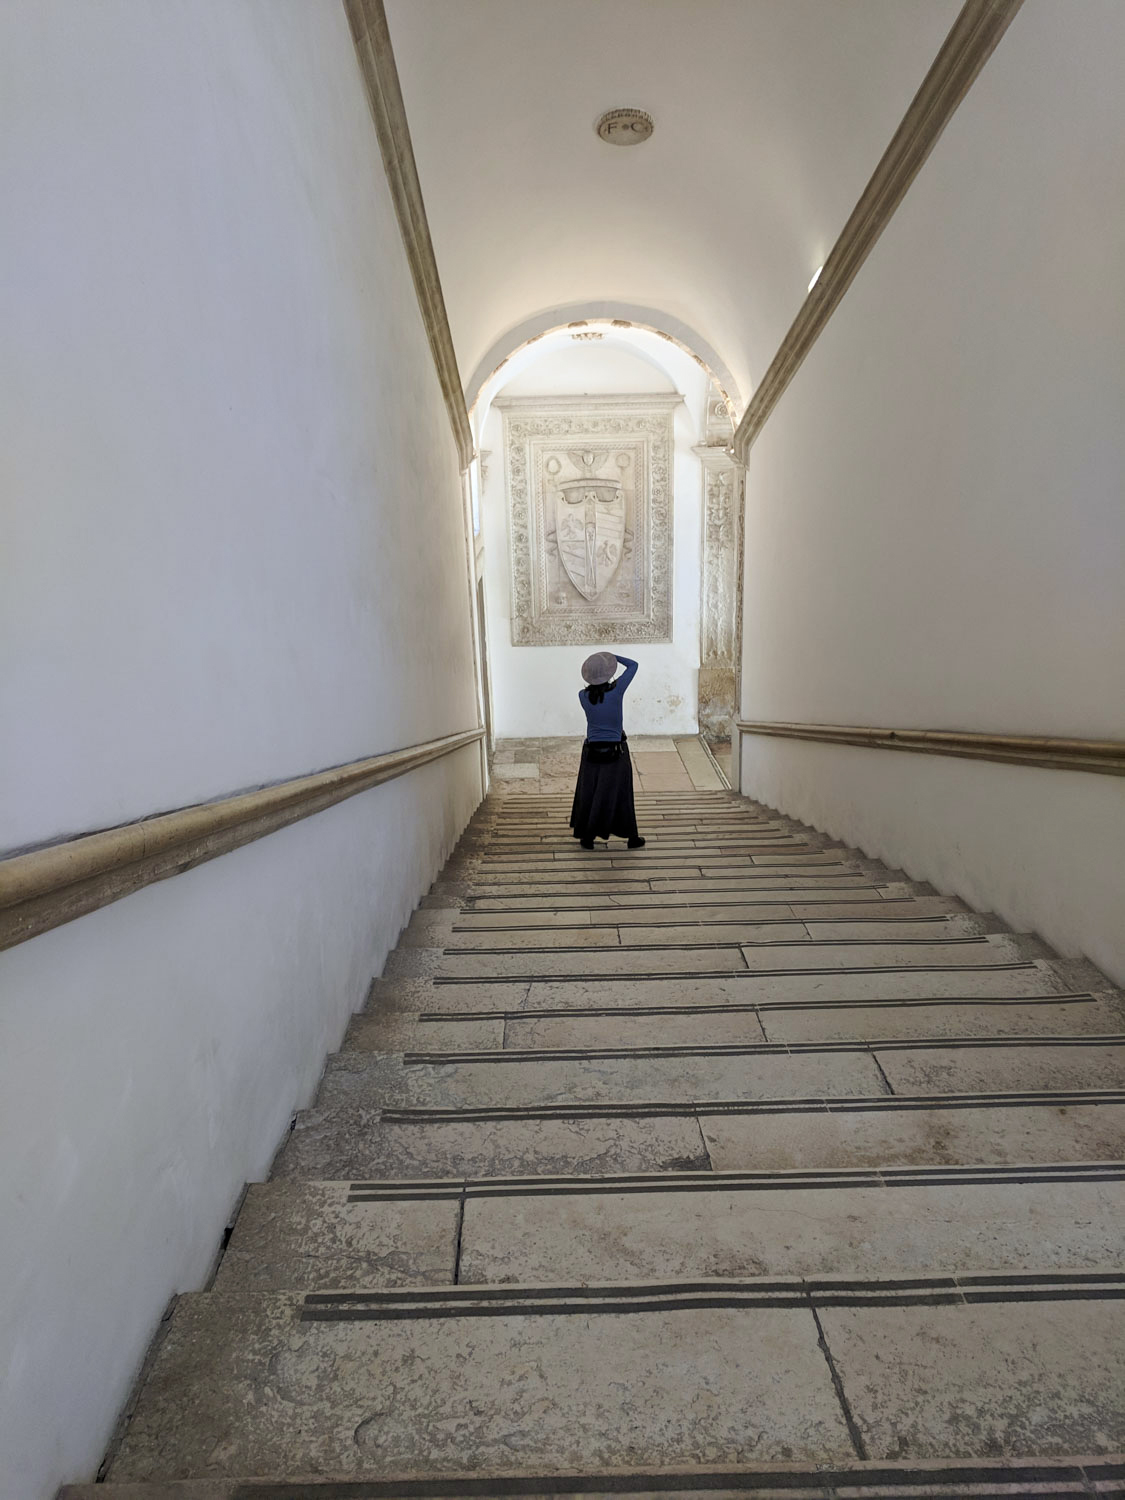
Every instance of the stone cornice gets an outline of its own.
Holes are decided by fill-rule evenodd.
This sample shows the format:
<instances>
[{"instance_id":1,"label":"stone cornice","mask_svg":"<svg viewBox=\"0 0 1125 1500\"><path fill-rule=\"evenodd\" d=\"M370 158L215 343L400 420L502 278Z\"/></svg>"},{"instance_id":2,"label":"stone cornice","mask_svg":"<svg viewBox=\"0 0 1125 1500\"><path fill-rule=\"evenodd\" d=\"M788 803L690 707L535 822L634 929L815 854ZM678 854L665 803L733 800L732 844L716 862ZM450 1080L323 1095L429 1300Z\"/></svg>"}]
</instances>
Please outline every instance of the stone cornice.
<instances>
[{"instance_id":1,"label":"stone cornice","mask_svg":"<svg viewBox=\"0 0 1125 1500\"><path fill-rule=\"evenodd\" d=\"M517 412L525 410L560 412L596 410L610 412L639 410L666 411L684 403L684 396L674 392L619 394L613 393L531 396L498 398L492 404L497 410Z\"/></svg>"},{"instance_id":2,"label":"stone cornice","mask_svg":"<svg viewBox=\"0 0 1125 1500\"><path fill-rule=\"evenodd\" d=\"M467 469L473 457L473 441L408 125L382 0L343 0L364 80L386 172L428 340L455 439L461 470Z\"/></svg>"},{"instance_id":3,"label":"stone cornice","mask_svg":"<svg viewBox=\"0 0 1125 1500\"><path fill-rule=\"evenodd\" d=\"M1071 770L1110 775L1125 775L1125 741L994 734L966 731L876 728L872 727L739 720L737 727L740 733L863 747L993 761L1042 768Z\"/></svg>"},{"instance_id":4,"label":"stone cornice","mask_svg":"<svg viewBox=\"0 0 1125 1500\"><path fill-rule=\"evenodd\" d=\"M173 876L480 740L485 732L478 728L286 781L258 790L186 808L0 860L0 949L8 948L119 899L151 883Z\"/></svg>"},{"instance_id":5,"label":"stone cornice","mask_svg":"<svg viewBox=\"0 0 1125 1500\"><path fill-rule=\"evenodd\" d=\"M880 236L952 116L1022 4L1022 0L967 0L889 145L828 256L818 280L808 294L759 386L754 392L735 433L734 448L744 463L755 439Z\"/></svg>"}]
</instances>

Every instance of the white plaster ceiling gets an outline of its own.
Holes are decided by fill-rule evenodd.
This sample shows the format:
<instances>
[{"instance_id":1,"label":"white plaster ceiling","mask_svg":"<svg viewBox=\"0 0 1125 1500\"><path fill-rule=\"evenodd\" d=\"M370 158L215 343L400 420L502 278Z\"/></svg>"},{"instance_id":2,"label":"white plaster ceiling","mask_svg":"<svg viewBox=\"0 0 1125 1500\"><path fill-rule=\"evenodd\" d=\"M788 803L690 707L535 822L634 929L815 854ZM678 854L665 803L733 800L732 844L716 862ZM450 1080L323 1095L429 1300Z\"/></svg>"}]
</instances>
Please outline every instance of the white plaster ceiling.
<instances>
[{"instance_id":1,"label":"white plaster ceiling","mask_svg":"<svg viewBox=\"0 0 1125 1500\"><path fill-rule=\"evenodd\" d=\"M730 374L741 405L764 370L956 16L960 0L385 0L389 24L461 374L472 397L492 367L530 334L583 315L632 317L675 334ZM606 108L637 105L655 116L656 132L646 144L622 149L599 141L592 126Z\"/></svg>"}]
</instances>

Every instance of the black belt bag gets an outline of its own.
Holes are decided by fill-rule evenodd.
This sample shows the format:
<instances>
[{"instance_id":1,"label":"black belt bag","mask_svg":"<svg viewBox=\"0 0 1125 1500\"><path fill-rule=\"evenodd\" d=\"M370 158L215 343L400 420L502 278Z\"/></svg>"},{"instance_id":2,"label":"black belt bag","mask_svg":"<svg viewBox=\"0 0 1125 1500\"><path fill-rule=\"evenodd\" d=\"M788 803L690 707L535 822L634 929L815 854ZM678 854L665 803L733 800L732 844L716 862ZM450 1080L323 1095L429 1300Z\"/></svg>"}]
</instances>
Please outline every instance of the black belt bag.
<instances>
[{"instance_id":1,"label":"black belt bag","mask_svg":"<svg viewBox=\"0 0 1125 1500\"><path fill-rule=\"evenodd\" d=\"M609 763L619 759L622 755L628 738L623 732L620 741L614 742L608 742L600 741L594 742L587 740L585 744L586 755L589 762L598 764Z\"/></svg>"}]
</instances>

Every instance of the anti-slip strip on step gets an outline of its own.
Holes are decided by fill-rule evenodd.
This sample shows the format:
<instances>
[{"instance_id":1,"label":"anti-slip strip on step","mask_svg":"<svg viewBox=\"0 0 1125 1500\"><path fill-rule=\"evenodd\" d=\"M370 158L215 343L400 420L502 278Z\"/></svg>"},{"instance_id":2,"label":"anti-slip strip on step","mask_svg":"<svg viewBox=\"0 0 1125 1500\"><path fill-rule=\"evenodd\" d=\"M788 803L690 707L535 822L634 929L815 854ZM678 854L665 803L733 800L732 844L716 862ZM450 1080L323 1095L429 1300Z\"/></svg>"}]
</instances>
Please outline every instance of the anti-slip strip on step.
<instances>
[{"instance_id":1,"label":"anti-slip strip on step","mask_svg":"<svg viewBox=\"0 0 1125 1500\"><path fill-rule=\"evenodd\" d=\"M931 1111L951 1109L1090 1106L1125 1104L1125 1089L979 1092L938 1095L813 1096L751 1100L699 1101L579 1102L513 1106L425 1107L385 1107L379 1116L383 1124L476 1123L490 1121L672 1117L681 1118L745 1115L860 1113L884 1111Z\"/></svg>"},{"instance_id":2,"label":"anti-slip strip on step","mask_svg":"<svg viewBox=\"0 0 1125 1500\"><path fill-rule=\"evenodd\" d=\"M613 982L678 982L682 985L702 979L745 980L776 978L806 978L818 975L836 976L862 974L884 975L901 973L945 975L967 973L998 973L1035 968L1033 963L1010 962L991 964L962 964L933 967L898 964L880 966L779 968L697 970L674 973L655 971L564 973L540 973L434 976L431 981L434 986L514 983L543 984ZM794 944L810 952L813 944ZM631 950L619 949L611 951L624 953Z\"/></svg>"},{"instance_id":3,"label":"anti-slip strip on step","mask_svg":"<svg viewBox=\"0 0 1125 1500\"><path fill-rule=\"evenodd\" d=\"M893 882L864 880L854 877L844 881L833 879L820 881L813 886L791 886L774 879L772 885L738 887L720 886L714 892L716 901L686 902L668 902L663 904L689 907L700 904L740 904L742 891L755 897L768 894L782 896L790 892L883 891ZM651 891L646 882L643 890L623 891L620 885L600 886L592 881L590 890L559 893L569 898L579 896L696 895L712 889L710 882L698 881L694 885ZM550 904L535 908L494 906L480 907L475 904L480 901L502 902L514 898L504 895L485 895L480 893L464 897L460 910L469 913L481 912L535 910L554 911L561 908ZM540 899L549 894L533 890L530 895ZM838 904L841 898L834 896L825 899ZM886 901L915 898L884 898ZM516 899L529 899L527 894Z\"/></svg>"},{"instance_id":4,"label":"anti-slip strip on step","mask_svg":"<svg viewBox=\"0 0 1125 1500\"><path fill-rule=\"evenodd\" d=\"M1088 1034L1053 1036L1000 1036L864 1039L747 1043L679 1044L659 1046L521 1049L517 1048L404 1053L403 1063L405 1067L558 1061L625 1060L685 1057L784 1056L901 1051L999 1049L1020 1050L1044 1047L1125 1047L1125 1034Z\"/></svg>"},{"instance_id":5,"label":"anti-slip strip on step","mask_svg":"<svg viewBox=\"0 0 1125 1500\"><path fill-rule=\"evenodd\" d=\"M298 1314L303 1322L377 1321L469 1317L631 1314L715 1309L958 1306L986 1303L1035 1303L1064 1300L1125 1301L1125 1274L1092 1272L869 1279L794 1278L553 1287L468 1286L447 1288L307 1293Z\"/></svg>"},{"instance_id":6,"label":"anti-slip strip on step","mask_svg":"<svg viewBox=\"0 0 1125 1500\"><path fill-rule=\"evenodd\" d=\"M680 1172L611 1175L468 1178L461 1182L446 1180L403 1180L352 1182L348 1187L347 1204L402 1201L528 1197L577 1197L680 1193L821 1191L867 1189L967 1187L1125 1182L1125 1161L1010 1166L985 1165L958 1167L849 1168L776 1171Z\"/></svg>"},{"instance_id":7,"label":"anti-slip strip on step","mask_svg":"<svg viewBox=\"0 0 1125 1500\"><path fill-rule=\"evenodd\" d=\"M883 897L878 900L859 903L843 901L837 895L817 896L816 891L834 889L834 887L808 887L810 894L797 896L778 894L767 899L768 892L758 893L753 902L743 901L736 893L721 891L713 898L690 902L670 900L646 906L614 906L605 910L605 916L614 916L618 913L643 913L650 910L667 909L687 912L708 907L752 905L847 905L861 904L872 907L879 915L887 908L885 920L906 914L894 909L912 905L917 901L933 898L907 896ZM552 906L532 907L523 906L475 908L467 897L460 907L460 915L545 915L583 909ZM453 931L521 930L518 923L507 927L486 928L454 925ZM751 920L786 920L827 921L856 919L813 918L799 919L771 917ZM950 916L977 916L972 912L960 910L943 915ZM850 891L868 888L849 885L841 888ZM730 919L715 918L706 920L722 923ZM548 931L555 924L539 924ZM634 925L608 922L601 925ZM535 924L529 924L527 930L536 930ZM651 925L641 920L635 925ZM501 898L470 898L496 900ZM584 924L573 924L581 929Z\"/></svg>"},{"instance_id":8,"label":"anti-slip strip on step","mask_svg":"<svg viewBox=\"0 0 1125 1500\"><path fill-rule=\"evenodd\" d=\"M1058 994L1003 997L987 996L905 997L858 999L792 1001L786 1000L655 1006L566 1007L513 1010L501 1009L447 1012L421 1012L414 1017L417 1024L458 1024L485 1020L528 1021L540 1019L574 1019L611 1018L626 1020L636 1017L661 1017L678 1015L785 1013L792 1012L945 1007L949 1006L1012 1007L1096 1003L1099 997L1089 992L1067 992Z\"/></svg>"},{"instance_id":9,"label":"anti-slip strip on step","mask_svg":"<svg viewBox=\"0 0 1125 1500\"><path fill-rule=\"evenodd\" d=\"M580 923L521 924L473 926L454 923L450 931L461 934L488 934L554 932L574 932L591 936L614 931L619 927L672 928L697 927L703 932L709 927L780 925L802 925L806 926L905 923L947 925L954 919L972 915L968 913L914 914L891 911L884 912L880 902L874 914L839 917L800 917L789 915L755 915L750 917L734 918L719 916L692 920L679 918L646 921L642 915L629 920L615 920L615 914L604 914L610 919ZM488 948L445 948L447 953L482 952L513 952L515 948ZM830 942L878 941L878 939L851 939L829 938ZM682 943L667 946L726 946L710 942L695 945ZM940 940L927 937L922 939L886 939L895 942ZM757 947L769 945L751 938L746 944ZM656 945L622 944L627 947L641 949ZM575 951L564 946L550 951ZM576 945L577 952L586 950ZM532 952L548 950L527 949Z\"/></svg>"},{"instance_id":10,"label":"anti-slip strip on step","mask_svg":"<svg viewBox=\"0 0 1125 1500\"><path fill-rule=\"evenodd\" d=\"M807 952L814 951L818 945L814 939L754 939L749 937L735 940L703 940L696 942L607 944L601 951L623 954L677 951L722 951L794 948ZM956 946L990 947L989 935L944 937L907 937L889 935L885 937L826 938L823 945L835 947L939 946L944 948ZM442 952L447 957L524 956L529 957L575 953L587 953L600 948L597 943L538 948L520 946L502 947L443 947ZM799 919L792 919L791 925L803 925ZM614 977L629 978L626 973ZM587 929L593 933L602 929Z\"/></svg>"},{"instance_id":11,"label":"anti-slip strip on step","mask_svg":"<svg viewBox=\"0 0 1125 1500\"><path fill-rule=\"evenodd\" d=\"M732 1491L771 1500L1014 1500L1066 1500L1119 1493L1118 1481L1125 1480L1125 1456L1102 1458L964 1460L888 1463L714 1467L539 1473L474 1474L368 1480L238 1481L222 1492L223 1500L510 1500L533 1500L554 1496L621 1496L633 1500L664 1494L684 1497ZM168 1500L172 1500L180 1487L168 1485ZM106 1488L111 1498L120 1488L112 1484Z\"/></svg>"}]
</instances>

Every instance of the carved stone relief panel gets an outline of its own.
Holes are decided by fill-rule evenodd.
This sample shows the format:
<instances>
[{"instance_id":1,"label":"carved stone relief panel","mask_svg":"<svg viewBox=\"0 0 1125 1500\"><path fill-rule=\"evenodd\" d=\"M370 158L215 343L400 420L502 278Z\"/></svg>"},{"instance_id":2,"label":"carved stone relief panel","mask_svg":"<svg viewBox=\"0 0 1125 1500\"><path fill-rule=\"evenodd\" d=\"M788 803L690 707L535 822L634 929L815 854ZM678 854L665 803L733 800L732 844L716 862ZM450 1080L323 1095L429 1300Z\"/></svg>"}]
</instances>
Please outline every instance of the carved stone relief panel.
<instances>
[{"instance_id":1,"label":"carved stone relief panel","mask_svg":"<svg viewBox=\"0 0 1125 1500\"><path fill-rule=\"evenodd\" d=\"M701 598L701 660L699 682L699 714L701 731L711 740L729 739L731 722L737 715L741 652L743 505L744 469L723 447L703 446L695 450L701 458L704 478L703 567Z\"/></svg>"},{"instance_id":2,"label":"carved stone relief panel","mask_svg":"<svg viewBox=\"0 0 1125 1500\"><path fill-rule=\"evenodd\" d=\"M528 398L496 402L503 413L510 513L512 586L511 627L513 645L599 644L669 641L672 633L673 469L673 413L680 396Z\"/></svg>"}]
</instances>

